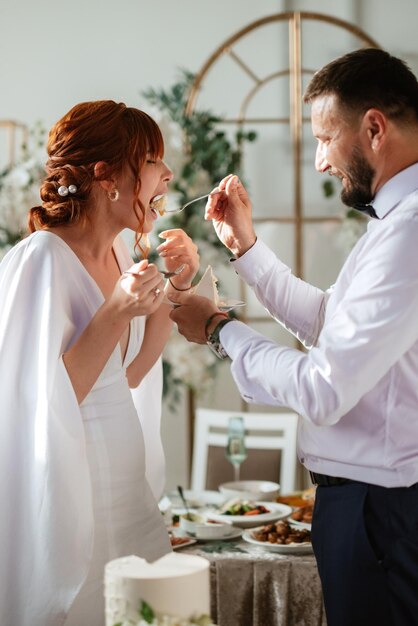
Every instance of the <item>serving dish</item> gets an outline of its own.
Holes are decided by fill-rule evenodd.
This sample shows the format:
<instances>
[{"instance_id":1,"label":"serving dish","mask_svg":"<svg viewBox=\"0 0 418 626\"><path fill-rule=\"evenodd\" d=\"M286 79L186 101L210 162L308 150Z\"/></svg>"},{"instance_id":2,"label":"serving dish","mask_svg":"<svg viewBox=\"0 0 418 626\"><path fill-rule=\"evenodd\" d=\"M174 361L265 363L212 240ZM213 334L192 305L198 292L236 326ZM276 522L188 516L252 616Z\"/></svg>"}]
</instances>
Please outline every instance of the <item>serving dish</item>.
<instances>
[{"instance_id":1,"label":"serving dish","mask_svg":"<svg viewBox=\"0 0 418 626\"><path fill-rule=\"evenodd\" d=\"M204 538L200 537L190 534L179 527L173 528L173 535L177 537L186 537L194 540L192 542L209 542L213 541L217 542L224 541L229 541L233 540L238 539L242 536L243 530L239 528L232 525L230 527L230 532L221 538L217 537L210 537L208 536Z\"/></svg>"},{"instance_id":2,"label":"serving dish","mask_svg":"<svg viewBox=\"0 0 418 626\"><path fill-rule=\"evenodd\" d=\"M227 482L219 485L219 491L228 498L239 497L243 499L250 499L264 501L272 501L277 496L280 486L279 484L271 481L253 480L249 480L245 481L237 481Z\"/></svg>"},{"instance_id":3,"label":"serving dish","mask_svg":"<svg viewBox=\"0 0 418 626\"><path fill-rule=\"evenodd\" d=\"M182 548L187 547L196 543L197 541L196 539L188 537L176 535L177 534L170 534L170 539L171 545L173 550L178 550Z\"/></svg>"},{"instance_id":4,"label":"serving dish","mask_svg":"<svg viewBox=\"0 0 418 626\"><path fill-rule=\"evenodd\" d=\"M185 513L180 515L180 529L192 536L202 540L221 540L232 535L232 524L229 520L213 521L208 520L205 516L194 513Z\"/></svg>"},{"instance_id":5,"label":"serving dish","mask_svg":"<svg viewBox=\"0 0 418 626\"><path fill-rule=\"evenodd\" d=\"M282 544L268 543L270 542L256 540L253 536L253 532L258 529L243 531L242 539L248 543L268 551L284 554L311 554L313 551L311 542L298 543Z\"/></svg>"},{"instance_id":6,"label":"serving dish","mask_svg":"<svg viewBox=\"0 0 418 626\"><path fill-rule=\"evenodd\" d=\"M255 527L287 517L291 514L292 510L289 506L283 504L266 501L257 501L253 503L256 506L262 506L266 508L268 512L256 515L227 515L219 511L213 511L207 512L207 517L216 521L224 522L226 520L233 524L235 526L242 528L250 528Z\"/></svg>"},{"instance_id":7,"label":"serving dish","mask_svg":"<svg viewBox=\"0 0 418 626\"><path fill-rule=\"evenodd\" d=\"M313 511L313 504L308 504L301 507L296 508L289 517L289 521L292 525L307 529L307 530L311 530L311 526Z\"/></svg>"}]
</instances>

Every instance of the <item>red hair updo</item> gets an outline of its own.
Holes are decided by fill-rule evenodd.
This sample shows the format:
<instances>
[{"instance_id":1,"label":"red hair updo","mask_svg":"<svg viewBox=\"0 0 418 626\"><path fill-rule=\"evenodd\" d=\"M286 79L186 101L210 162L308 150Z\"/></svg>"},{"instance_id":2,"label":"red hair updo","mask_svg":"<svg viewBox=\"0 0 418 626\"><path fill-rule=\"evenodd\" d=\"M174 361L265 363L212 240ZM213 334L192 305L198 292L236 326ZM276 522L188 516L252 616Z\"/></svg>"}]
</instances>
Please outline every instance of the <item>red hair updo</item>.
<instances>
[{"instance_id":1,"label":"red hair updo","mask_svg":"<svg viewBox=\"0 0 418 626\"><path fill-rule=\"evenodd\" d=\"M138 198L141 183L139 175L140 170L147 157L155 159L163 157L164 145L162 134L156 122L144 112L110 100L78 103L51 128L47 145L48 159L46 165L46 176L40 188L41 206L34 207L29 211L28 226L30 232L45 228L88 220L89 211L92 207L91 197L94 181L108 179L119 174L128 166L137 182L133 209L138 219L137 240L140 235L144 218L144 209ZM94 167L101 160L109 166L100 178L94 175ZM58 187L75 185L78 191L62 196L58 192Z\"/></svg>"}]
</instances>

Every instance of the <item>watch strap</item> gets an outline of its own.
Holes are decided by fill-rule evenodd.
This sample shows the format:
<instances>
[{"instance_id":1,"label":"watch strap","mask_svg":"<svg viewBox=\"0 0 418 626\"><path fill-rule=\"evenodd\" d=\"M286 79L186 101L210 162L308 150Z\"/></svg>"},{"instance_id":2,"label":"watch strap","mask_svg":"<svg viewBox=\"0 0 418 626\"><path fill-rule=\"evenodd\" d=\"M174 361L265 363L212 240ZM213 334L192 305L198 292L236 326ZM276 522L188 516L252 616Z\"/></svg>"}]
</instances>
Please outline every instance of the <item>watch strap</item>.
<instances>
[{"instance_id":1,"label":"watch strap","mask_svg":"<svg viewBox=\"0 0 418 626\"><path fill-rule=\"evenodd\" d=\"M216 355L219 359L224 359L228 357L228 355L226 351L223 347L220 341L220 333L223 327L230 322L234 320L228 317L227 319L221 319L212 332L208 338L207 344Z\"/></svg>"},{"instance_id":2,"label":"watch strap","mask_svg":"<svg viewBox=\"0 0 418 626\"><path fill-rule=\"evenodd\" d=\"M205 322L205 329L204 329L206 341L210 340L209 339L209 335L208 331L212 321L215 317L217 317L229 319L229 315L226 312L218 311L213 312Z\"/></svg>"}]
</instances>

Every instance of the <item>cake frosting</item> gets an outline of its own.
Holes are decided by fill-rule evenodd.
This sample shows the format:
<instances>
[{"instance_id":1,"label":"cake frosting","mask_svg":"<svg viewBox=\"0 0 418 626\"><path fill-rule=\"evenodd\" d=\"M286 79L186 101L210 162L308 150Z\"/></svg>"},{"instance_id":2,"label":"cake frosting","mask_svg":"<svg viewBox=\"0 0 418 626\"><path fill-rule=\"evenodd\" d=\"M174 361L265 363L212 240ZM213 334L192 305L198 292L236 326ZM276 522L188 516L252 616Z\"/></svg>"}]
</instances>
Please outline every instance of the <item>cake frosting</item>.
<instances>
[{"instance_id":1,"label":"cake frosting","mask_svg":"<svg viewBox=\"0 0 418 626\"><path fill-rule=\"evenodd\" d=\"M218 306L219 301L219 297L217 287L217 279L214 274L211 266L208 265L199 283L195 286L193 291L194 295L203 296L210 299Z\"/></svg>"},{"instance_id":2,"label":"cake frosting","mask_svg":"<svg viewBox=\"0 0 418 626\"><path fill-rule=\"evenodd\" d=\"M126 622L139 623L139 610L144 602L152 608L157 620L163 616L174 617L184 621L210 614L209 562L202 557L171 552L151 564L138 556L129 556L110 561L105 567L105 586L106 626L112 626Z\"/></svg>"},{"instance_id":3,"label":"cake frosting","mask_svg":"<svg viewBox=\"0 0 418 626\"><path fill-rule=\"evenodd\" d=\"M161 195L155 197L150 204L151 208L159 212L160 216L163 216L166 212L166 197L165 195Z\"/></svg>"}]
</instances>

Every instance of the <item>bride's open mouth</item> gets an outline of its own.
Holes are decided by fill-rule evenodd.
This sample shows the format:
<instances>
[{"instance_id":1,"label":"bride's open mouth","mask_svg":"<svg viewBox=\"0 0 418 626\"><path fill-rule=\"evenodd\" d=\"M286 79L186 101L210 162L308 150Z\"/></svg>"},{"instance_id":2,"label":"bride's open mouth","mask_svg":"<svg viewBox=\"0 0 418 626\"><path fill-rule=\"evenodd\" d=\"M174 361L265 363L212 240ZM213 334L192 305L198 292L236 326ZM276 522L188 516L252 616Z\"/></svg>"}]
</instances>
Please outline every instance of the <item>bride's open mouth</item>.
<instances>
[{"instance_id":1,"label":"bride's open mouth","mask_svg":"<svg viewBox=\"0 0 418 626\"><path fill-rule=\"evenodd\" d=\"M166 203L166 197L164 194L160 194L153 197L150 202L150 207L153 213L157 216L157 211L161 217L164 215L166 211L165 209Z\"/></svg>"}]
</instances>

